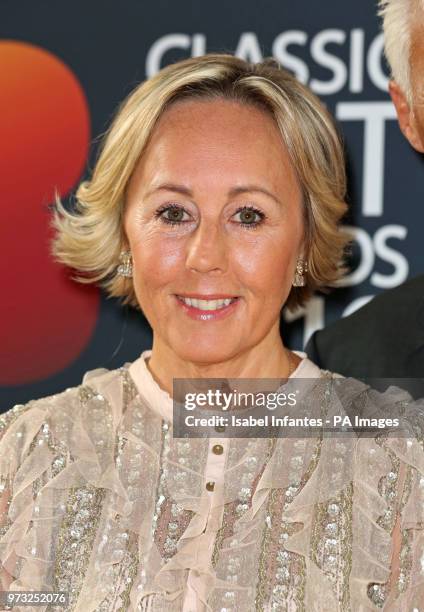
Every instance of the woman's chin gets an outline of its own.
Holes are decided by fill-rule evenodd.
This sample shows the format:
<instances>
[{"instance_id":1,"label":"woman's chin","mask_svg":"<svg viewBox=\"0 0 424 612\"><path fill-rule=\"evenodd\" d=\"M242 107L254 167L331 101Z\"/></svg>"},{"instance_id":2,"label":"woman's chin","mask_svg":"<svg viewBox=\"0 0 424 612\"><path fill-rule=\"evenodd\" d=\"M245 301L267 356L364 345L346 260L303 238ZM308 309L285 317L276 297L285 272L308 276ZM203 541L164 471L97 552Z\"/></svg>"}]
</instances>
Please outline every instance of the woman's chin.
<instances>
[{"instance_id":1,"label":"woman's chin","mask_svg":"<svg viewBox=\"0 0 424 612\"><path fill-rule=\"evenodd\" d=\"M180 359L193 364L206 365L218 364L224 362L237 354L237 349L233 346L223 346L222 343L212 342L205 342L187 341L178 346L174 346L174 350Z\"/></svg>"}]
</instances>

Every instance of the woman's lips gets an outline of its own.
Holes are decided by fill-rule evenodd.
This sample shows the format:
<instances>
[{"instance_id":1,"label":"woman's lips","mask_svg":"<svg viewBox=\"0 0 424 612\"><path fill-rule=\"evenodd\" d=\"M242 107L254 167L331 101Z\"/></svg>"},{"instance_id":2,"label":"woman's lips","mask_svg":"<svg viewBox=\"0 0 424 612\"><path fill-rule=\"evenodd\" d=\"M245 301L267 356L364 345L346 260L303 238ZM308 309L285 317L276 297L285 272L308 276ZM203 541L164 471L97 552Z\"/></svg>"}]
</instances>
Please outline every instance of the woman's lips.
<instances>
[{"instance_id":1,"label":"woman's lips","mask_svg":"<svg viewBox=\"0 0 424 612\"><path fill-rule=\"evenodd\" d=\"M240 300L240 297L227 297L232 300L228 305L224 305L211 309L206 309L193 305L187 304L180 295L174 295L178 306L190 317L195 320L206 321L219 320L228 316L237 308ZM207 300L209 303L214 302L222 302L223 298L213 300ZM198 298L192 298L197 300Z\"/></svg>"}]
</instances>

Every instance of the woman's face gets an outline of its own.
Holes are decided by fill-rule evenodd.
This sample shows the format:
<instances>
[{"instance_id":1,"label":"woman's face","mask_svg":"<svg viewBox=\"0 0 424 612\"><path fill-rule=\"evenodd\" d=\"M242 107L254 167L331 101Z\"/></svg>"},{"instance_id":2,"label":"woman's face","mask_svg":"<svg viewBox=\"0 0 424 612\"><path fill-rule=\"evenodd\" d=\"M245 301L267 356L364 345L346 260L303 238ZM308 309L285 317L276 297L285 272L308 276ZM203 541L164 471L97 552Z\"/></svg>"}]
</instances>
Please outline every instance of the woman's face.
<instances>
[{"instance_id":1,"label":"woman's face","mask_svg":"<svg viewBox=\"0 0 424 612\"><path fill-rule=\"evenodd\" d=\"M279 313L291 289L297 258L301 256L304 229L301 191L280 134L271 117L256 108L231 101L220 99L211 101L188 100L176 103L163 114L156 127L145 153L140 159L128 185L124 223L133 261L133 280L138 302L154 332L154 346L160 345L187 361L198 363L217 363L236 357L264 341L279 338Z\"/></svg>"}]
</instances>

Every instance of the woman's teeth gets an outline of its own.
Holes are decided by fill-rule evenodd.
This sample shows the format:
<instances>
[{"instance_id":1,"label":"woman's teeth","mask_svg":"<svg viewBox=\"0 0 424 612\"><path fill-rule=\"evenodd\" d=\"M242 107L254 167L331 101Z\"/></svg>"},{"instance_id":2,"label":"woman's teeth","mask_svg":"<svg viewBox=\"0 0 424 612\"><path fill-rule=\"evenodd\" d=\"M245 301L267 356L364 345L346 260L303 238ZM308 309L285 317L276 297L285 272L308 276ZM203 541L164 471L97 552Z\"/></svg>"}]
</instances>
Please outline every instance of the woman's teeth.
<instances>
[{"instance_id":1,"label":"woman's teeth","mask_svg":"<svg viewBox=\"0 0 424 612\"><path fill-rule=\"evenodd\" d=\"M210 311L219 309L227 306L237 298L220 299L212 300L208 300L189 298L177 296L180 300L184 302L187 306L191 306L199 309L204 310Z\"/></svg>"}]
</instances>

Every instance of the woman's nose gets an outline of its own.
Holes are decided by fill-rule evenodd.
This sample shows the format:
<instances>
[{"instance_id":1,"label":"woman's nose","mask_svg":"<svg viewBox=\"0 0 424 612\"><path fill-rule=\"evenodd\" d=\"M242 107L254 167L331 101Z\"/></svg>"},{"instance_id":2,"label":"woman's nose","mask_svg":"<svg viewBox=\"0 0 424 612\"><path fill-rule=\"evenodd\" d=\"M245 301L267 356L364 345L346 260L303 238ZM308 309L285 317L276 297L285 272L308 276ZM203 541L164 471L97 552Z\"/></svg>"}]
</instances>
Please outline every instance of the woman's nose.
<instances>
[{"instance_id":1,"label":"woman's nose","mask_svg":"<svg viewBox=\"0 0 424 612\"><path fill-rule=\"evenodd\" d=\"M206 222L203 219L190 238L187 248L186 264L188 268L201 272L219 271L224 273L227 269L228 263L228 251L227 238L223 230L218 223Z\"/></svg>"}]
</instances>

